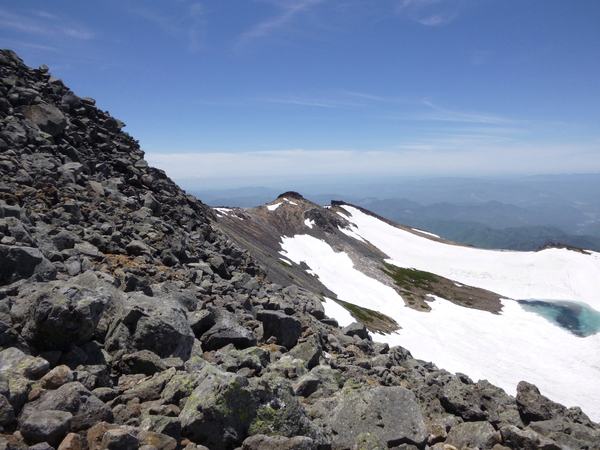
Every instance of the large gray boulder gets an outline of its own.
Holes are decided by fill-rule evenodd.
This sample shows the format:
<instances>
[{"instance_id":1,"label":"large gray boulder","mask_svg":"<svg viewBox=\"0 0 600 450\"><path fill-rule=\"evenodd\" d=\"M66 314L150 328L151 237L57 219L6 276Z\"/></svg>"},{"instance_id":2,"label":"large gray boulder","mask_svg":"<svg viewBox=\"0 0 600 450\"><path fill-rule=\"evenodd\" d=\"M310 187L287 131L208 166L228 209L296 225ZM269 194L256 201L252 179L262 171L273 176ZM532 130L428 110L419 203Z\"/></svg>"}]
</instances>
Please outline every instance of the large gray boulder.
<instances>
[{"instance_id":1,"label":"large gray boulder","mask_svg":"<svg viewBox=\"0 0 600 450\"><path fill-rule=\"evenodd\" d=\"M102 421L113 422L113 414L110 408L94 395L79 382L72 382L63 385L57 389L43 392L40 398L32 402L27 403L20 414L19 419L21 426L25 423L32 420L31 416L35 413L43 411L55 410L67 412L73 415L69 430L75 432L85 431L95 424Z\"/></svg>"},{"instance_id":2,"label":"large gray boulder","mask_svg":"<svg viewBox=\"0 0 600 450\"><path fill-rule=\"evenodd\" d=\"M420 447L426 442L428 435L421 411L415 396L411 391L402 387L365 387L351 383L345 387L341 393L341 401L331 413L329 424L333 434L332 449L347 449L352 448L367 437L372 440L376 439L391 448L403 444L415 445Z\"/></svg>"},{"instance_id":3,"label":"large gray boulder","mask_svg":"<svg viewBox=\"0 0 600 450\"><path fill-rule=\"evenodd\" d=\"M190 356L195 337L188 323L187 313L184 307L178 302L170 298L149 297L140 293L133 293L122 305L109 329L105 343L108 352L123 349L130 353L142 350L150 350L162 358L171 357L177 357L187 360Z\"/></svg>"},{"instance_id":4,"label":"large gray boulder","mask_svg":"<svg viewBox=\"0 0 600 450\"><path fill-rule=\"evenodd\" d=\"M55 106L43 103L43 104L32 105L23 111L23 115L29 120L34 123L44 132L49 134L54 137L63 132L67 125L67 120L63 113Z\"/></svg>"},{"instance_id":5,"label":"large gray boulder","mask_svg":"<svg viewBox=\"0 0 600 450\"><path fill-rule=\"evenodd\" d=\"M222 313L217 316L216 322L212 327L201 336L202 346L204 350L217 350L229 344L233 344L238 349L243 349L255 346L257 343L257 339L253 332L241 326L233 315L229 313Z\"/></svg>"},{"instance_id":6,"label":"large gray boulder","mask_svg":"<svg viewBox=\"0 0 600 450\"><path fill-rule=\"evenodd\" d=\"M58 410L40 410L32 413L27 419L22 422L20 430L22 435L29 444L35 444L45 442L55 447L57 447L65 436L71 424L73 417L72 413Z\"/></svg>"},{"instance_id":7,"label":"large gray boulder","mask_svg":"<svg viewBox=\"0 0 600 450\"><path fill-rule=\"evenodd\" d=\"M187 401L179 416L182 427L182 435L195 442L216 450L232 448L241 443L249 435L261 434L278 435L287 437L306 436L319 443L325 442L322 432L309 420L303 407L295 396L289 382L273 374L267 374L260 378L247 379L218 369L208 364L199 371L198 385Z\"/></svg>"},{"instance_id":8,"label":"large gray boulder","mask_svg":"<svg viewBox=\"0 0 600 450\"><path fill-rule=\"evenodd\" d=\"M525 381L520 381L517 387L517 393L516 400L520 415L526 424L533 421L539 421L551 419L558 414L564 414L566 410L564 406L554 402L541 394L538 388L534 385Z\"/></svg>"},{"instance_id":9,"label":"large gray boulder","mask_svg":"<svg viewBox=\"0 0 600 450\"><path fill-rule=\"evenodd\" d=\"M112 300L110 293L101 288L93 289L76 285L57 285L42 294L33 304L22 334L28 343L41 350L66 350L72 343L79 344L91 340L105 310Z\"/></svg>"}]
</instances>

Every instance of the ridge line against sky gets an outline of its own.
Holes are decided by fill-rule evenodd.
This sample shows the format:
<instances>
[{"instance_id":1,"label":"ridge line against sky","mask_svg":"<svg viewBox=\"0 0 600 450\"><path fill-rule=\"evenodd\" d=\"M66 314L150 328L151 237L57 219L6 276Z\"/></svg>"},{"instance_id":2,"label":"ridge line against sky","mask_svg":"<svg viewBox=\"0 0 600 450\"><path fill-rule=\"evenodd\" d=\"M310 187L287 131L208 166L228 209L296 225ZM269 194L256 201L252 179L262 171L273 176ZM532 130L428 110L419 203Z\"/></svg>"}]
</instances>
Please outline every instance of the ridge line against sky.
<instances>
[{"instance_id":1,"label":"ridge line against sky","mask_svg":"<svg viewBox=\"0 0 600 450\"><path fill-rule=\"evenodd\" d=\"M150 163L165 170L174 180L193 178L208 185L222 179L263 182L270 177L331 177L414 175L474 175L600 172L600 61L596 56L600 46L600 2L567 2L556 0L384 0L375 3L356 0L300 0L188 1L144 0L91 2L27 0L0 5L0 45L15 50L31 67L45 64L78 95L97 98L98 106L129 125L125 130L140 141Z\"/></svg>"}]
</instances>

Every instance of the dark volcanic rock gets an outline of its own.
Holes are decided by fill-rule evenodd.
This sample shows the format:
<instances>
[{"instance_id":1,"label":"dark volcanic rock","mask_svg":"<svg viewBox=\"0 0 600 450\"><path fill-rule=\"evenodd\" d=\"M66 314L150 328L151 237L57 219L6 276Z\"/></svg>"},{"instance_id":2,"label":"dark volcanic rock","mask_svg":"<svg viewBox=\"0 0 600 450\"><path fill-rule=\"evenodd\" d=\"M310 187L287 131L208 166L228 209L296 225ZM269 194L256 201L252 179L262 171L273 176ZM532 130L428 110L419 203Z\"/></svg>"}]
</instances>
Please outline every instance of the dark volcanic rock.
<instances>
[{"instance_id":1,"label":"dark volcanic rock","mask_svg":"<svg viewBox=\"0 0 600 450\"><path fill-rule=\"evenodd\" d=\"M44 256L40 250L35 248L0 245L0 284L9 284L22 279L26 279L35 276L41 281L53 280L56 276L57 270Z\"/></svg>"},{"instance_id":2,"label":"dark volcanic rock","mask_svg":"<svg viewBox=\"0 0 600 450\"><path fill-rule=\"evenodd\" d=\"M53 446L58 446L66 434L70 427L73 417L71 413L57 410L43 410L32 413L21 425L21 432L26 441L32 444L46 442Z\"/></svg>"},{"instance_id":3,"label":"dark volcanic rock","mask_svg":"<svg viewBox=\"0 0 600 450\"><path fill-rule=\"evenodd\" d=\"M267 339L271 337L275 337L276 343L290 349L295 346L302 332L302 324L297 318L289 316L279 311L265 311L261 313L260 318L263 324L264 334L264 338Z\"/></svg>"},{"instance_id":4,"label":"dark volcanic rock","mask_svg":"<svg viewBox=\"0 0 600 450\"><path fill-rule=\"evenodd\" d=\"M536 421L548 420L558 413L564 413L567 408L550 400L546 397L541 395L539 389L533 384L522 381L517 385L517 395L516 400L521 416L525 423Z\"/></svg>"},{"instance_id":5,"label":"dark volcanic rock","mask_svg":"<svg viewBox=\"0 0 600 450\"><path fill-rule=\"evenodd\" d=\"M105 309L112 300L111 295L101 289L92 290L82 286L68 285L62 287L56 286L38 297L32 308L22 334L29 344L41 350L65 350L73 343L77 344L89 341L95 333L96 328Z\"/></svg>"}]
</instances>

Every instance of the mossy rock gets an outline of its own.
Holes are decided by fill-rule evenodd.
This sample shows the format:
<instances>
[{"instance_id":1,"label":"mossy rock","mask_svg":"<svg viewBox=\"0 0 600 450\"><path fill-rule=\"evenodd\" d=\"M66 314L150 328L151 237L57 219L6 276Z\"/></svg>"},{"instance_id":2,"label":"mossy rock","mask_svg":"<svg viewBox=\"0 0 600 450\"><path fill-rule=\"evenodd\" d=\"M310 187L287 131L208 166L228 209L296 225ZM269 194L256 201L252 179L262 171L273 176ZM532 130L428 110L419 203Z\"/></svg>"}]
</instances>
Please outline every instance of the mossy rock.
<instances>
[{"instance_id":1,"label":"mossy rock","mask_svg":"<svg viewBox=\"0 0 600 450\"><path fill-rule=\"evenodd\" d=\"M198 374L197 387L187 401L179 417L182 425L182 435L192 441L216 450L232 448L240 444L247 436L257 434L287 436L308 436L319 442L325 442L323 433L309 420L303 407L295 396L289 382L274 374L267 374L260 378L249 379L223 371L211 365L205 365Z\"/></svg>"}]
</instances>

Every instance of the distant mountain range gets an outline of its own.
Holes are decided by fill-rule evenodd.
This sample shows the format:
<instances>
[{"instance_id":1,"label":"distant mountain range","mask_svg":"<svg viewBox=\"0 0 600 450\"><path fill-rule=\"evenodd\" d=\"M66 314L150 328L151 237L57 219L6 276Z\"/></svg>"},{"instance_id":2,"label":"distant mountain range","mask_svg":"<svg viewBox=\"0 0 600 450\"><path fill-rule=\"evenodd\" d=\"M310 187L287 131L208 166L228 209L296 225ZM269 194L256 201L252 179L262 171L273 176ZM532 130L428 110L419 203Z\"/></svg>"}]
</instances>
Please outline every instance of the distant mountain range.
<instances>
[{"instance_id":1,"label":"distant mountain range","mask_svg":"<svg viewBox=\"0 0 600 450\"><path fill-rule=\"evenodd\" d=\"M306 185L302 193L308 199L318 204L327 204L332 198L367 208L375 213L393 221L432 232L444 238L482 248L521 250L534 250L550 243L600 250L600 174L581 175L553 175L486 179L444 178L385 180L376 184L363 182L352 185L337 184L316 186ZM188 191L212 206L251 207L267 203L281 191L268 187L251 187L243 189Z\"/></svg>"}]
</instances>

